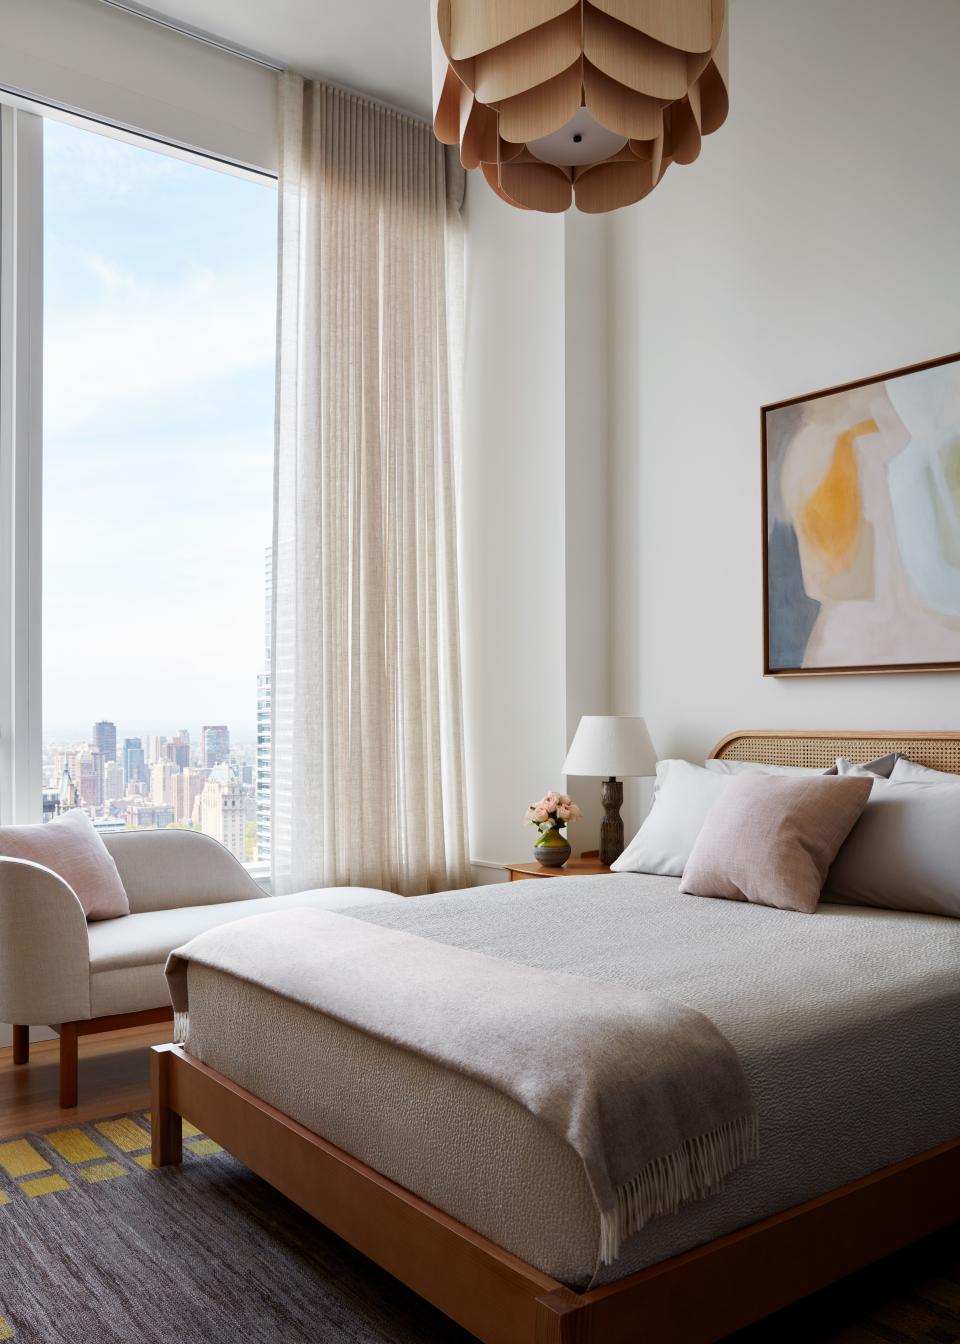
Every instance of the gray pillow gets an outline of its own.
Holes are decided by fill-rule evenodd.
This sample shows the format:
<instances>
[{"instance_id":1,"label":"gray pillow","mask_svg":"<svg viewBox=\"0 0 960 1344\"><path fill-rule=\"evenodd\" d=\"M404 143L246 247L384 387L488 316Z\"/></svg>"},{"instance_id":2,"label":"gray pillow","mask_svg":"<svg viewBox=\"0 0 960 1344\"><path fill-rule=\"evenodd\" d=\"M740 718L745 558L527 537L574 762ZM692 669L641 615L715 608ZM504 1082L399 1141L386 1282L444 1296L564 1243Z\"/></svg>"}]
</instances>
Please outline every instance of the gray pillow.
<instances>
[{"instance_id":1,"label":"gray pillow","mask_svg":"<svg viewBox=\"0 0 960 1344\"><path fill-rule=\"evenodd\" d=\"M866 763L855 763L845 757L838 758L837 762L823 773L833 775L850 773L851 767L857 765L859 769L867 771L881 778L890 778L896 764L902 757L900 753L893 752Z\"/></svg>"},{"instance_id":2,"label":"gray pillow","mask_svg":"<svg viewBox=\"0 0 960 1344\"><path fill-rule=\"evenodd\" d=\"M822 900L960 917L960 779L955 783L900 782L875 779L867 807L839 851L827 877Z\"/></svg>"}]
</instances>

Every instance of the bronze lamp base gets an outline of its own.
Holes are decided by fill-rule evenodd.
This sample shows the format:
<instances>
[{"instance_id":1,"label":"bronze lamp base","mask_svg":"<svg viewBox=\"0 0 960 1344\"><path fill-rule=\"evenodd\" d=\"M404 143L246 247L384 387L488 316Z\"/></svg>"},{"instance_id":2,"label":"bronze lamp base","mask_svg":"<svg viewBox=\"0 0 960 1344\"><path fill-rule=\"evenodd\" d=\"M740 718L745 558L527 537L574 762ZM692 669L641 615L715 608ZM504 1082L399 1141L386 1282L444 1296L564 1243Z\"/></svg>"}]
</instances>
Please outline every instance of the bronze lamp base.
<instances>
[{"instance_id":1,"label":"bronze lamp base","mask_svg":"<svg viewBox=\"0 0 960 1344\"><path fill-rule=\"evenodd\" d=\"M608 868L622 854L624 847L624 829L620 811L623 799L623 783L614 777L601 781L601 798L604 808L604 816L601 823L599 853L600 862Z\"/></svg>"}]
</instances>

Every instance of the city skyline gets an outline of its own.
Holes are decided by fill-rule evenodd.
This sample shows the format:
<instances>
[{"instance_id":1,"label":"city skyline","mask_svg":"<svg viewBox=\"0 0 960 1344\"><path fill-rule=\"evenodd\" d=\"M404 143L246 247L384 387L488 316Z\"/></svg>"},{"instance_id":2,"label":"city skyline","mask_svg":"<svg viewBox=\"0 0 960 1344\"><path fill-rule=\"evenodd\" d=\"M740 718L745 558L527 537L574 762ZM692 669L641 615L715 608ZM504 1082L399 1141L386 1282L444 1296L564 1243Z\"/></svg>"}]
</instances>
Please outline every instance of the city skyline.
<instances>
[{"instance_id":1,"label":"city skyline","mask_svg":"<svg viewBox=\"0 0 960 1344\"><path fill-rule=\"evenodd\" d=\"M75 742L46 748L43 763L43 821L78 808L85 811L97 829L106 832L131 829L181 827L198 830L219 841L242 862L267 858L257 824L261 809L262 778L257 747L231 741L229 726L223 723L202 725L197 736L182 728L159 734L121 735L112 719L95 721L90 732Z\"/></svg>"}]
</instances>

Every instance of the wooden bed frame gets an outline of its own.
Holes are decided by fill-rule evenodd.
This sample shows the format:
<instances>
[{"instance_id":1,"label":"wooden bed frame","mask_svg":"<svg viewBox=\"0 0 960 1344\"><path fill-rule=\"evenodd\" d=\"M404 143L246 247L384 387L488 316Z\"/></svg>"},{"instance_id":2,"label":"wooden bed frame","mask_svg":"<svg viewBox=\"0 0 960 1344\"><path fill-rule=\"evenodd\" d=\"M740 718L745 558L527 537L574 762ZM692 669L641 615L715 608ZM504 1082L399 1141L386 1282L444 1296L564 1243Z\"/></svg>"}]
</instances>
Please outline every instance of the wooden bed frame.
<instances>
[{"instance_id":1,"label":"wooden bed frame","mask_svg":"<svg viewBox=\"0 0 960 1344\"><path fill-rule=\"evenodd\" d=\"M600 1288L578 1294L509 1253L296 1122L173 1044L152 1049L152 1157L157 1167L182 1160L181 1117L190 1121L307 1212L487 1344L709 1344L953 1222L960 1213L960 1138L876 1172L781 1213ZM748 732L729 735L713 749L712 757L828 767L838 753L863 761L898 749L923 764L960 774L960 733Z\"/></svg>"}]
</instances>

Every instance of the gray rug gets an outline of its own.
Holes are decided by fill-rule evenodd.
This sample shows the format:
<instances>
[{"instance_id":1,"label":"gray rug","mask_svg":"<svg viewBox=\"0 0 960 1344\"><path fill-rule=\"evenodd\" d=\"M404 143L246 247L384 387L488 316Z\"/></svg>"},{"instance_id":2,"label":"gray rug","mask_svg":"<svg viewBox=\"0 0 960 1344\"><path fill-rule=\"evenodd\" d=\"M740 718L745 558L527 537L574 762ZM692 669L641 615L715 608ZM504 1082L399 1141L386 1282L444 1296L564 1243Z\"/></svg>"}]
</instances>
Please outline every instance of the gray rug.
<instances>
[{"instance_id":1,"label":"gray rug","mask_svg":"<svg viewBox=\"0 0 960 1344\"><path fill-rule=\"evenodd\" d=\"M302 1212L197 1131L185 1126L184 1165L156 1171L149 1165L149 1118L141 1114L0 1141L0 1343L34 1344L470 1344L471 1337ZM956 1227L731 1338L725 1344L952 1344L960 1339L960 1228Z\"/></svg>"},{"instance_id":2,"label":"gray rug","mask_svg":"<svg viewBox=\"0 0 960 1344\"><path fill-rule=\"evenodd\" d=\"M147 1120L140 1114L119 1125L83 1125L0 1143L0 1339L22 1344L263 1344L465 1344L471 1337L310 1218L196 1131L186 1141L183 1167L157 1170L146 1166Z\"/></svg>"}]
</instances>

